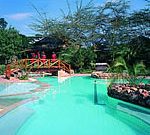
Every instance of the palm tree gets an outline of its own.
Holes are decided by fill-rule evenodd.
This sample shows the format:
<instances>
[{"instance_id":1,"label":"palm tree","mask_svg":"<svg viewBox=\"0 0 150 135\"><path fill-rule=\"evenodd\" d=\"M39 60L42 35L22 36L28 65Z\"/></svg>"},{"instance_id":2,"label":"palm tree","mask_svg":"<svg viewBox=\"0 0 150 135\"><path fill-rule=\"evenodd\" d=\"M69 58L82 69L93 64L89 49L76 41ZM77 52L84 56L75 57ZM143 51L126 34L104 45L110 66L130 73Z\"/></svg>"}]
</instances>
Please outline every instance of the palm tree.
<instances>
[{"instance_id":1,"label":"palm tree","mask_svg":"<svg viewBox=\"0 0 150 135\"><path fill-rule=\"evenodd\" d=\"M123 57L119 56L119 57L115 59L109 71L113 73L117 73L118 74L117 79L122 79L127 80L130 85L136 85L142 82L145 77L146 73L146 69L144 63L142 61L137 63L134 63L133 66L128 65L124 59ZM115 77L114 75L115 79L113 79L113 83L116 78L116 75ZM123 74L126 73L126 75Z\"/></svg>"}]
</instances>

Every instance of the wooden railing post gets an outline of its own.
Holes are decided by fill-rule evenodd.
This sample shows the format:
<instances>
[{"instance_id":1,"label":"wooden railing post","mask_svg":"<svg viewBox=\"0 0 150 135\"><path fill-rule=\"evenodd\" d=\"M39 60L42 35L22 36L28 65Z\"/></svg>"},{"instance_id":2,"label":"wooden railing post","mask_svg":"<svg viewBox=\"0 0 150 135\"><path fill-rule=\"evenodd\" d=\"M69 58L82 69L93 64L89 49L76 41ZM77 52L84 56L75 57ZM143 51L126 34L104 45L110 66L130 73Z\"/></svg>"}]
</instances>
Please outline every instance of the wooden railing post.
<instances>
[{"instance_id":1,"label":"wooden railing post","mask_svg":"<svg viewBox=\"0 0 150 135\"><path fill-rule=\"evenodd\" d=\"M60 60L58 60L58 67L60 70Z\"/></svg>"},{"instance_id":2,"label":"wooden railing post","mask_svg":"<svg viewBox=\"0 0 150 135\"><path fill-rule=\"evenodd\" d=\"M25 66L24 64L26 70L27 66L27 59L25 59Z\"/></svg>"},{"instance_id":3,"label":"wooden railing post","mask_svg":"<svg viewBox=\"0 0 150 135\"><path fill-rule=\"evenodd\" d=\"M50 68L50 59L48 59L48 68Z\"/></svg>"},{"instance_id":4,"label":"wooden railing post","mask_svg":"<svg viewBox=\"0 0 150 135\"><path fill-rule=\"evenodd\" d=\"M39 65L40 59L38 59L37 62L37 67L39 70Z\"/></svg>"}]
</instances>

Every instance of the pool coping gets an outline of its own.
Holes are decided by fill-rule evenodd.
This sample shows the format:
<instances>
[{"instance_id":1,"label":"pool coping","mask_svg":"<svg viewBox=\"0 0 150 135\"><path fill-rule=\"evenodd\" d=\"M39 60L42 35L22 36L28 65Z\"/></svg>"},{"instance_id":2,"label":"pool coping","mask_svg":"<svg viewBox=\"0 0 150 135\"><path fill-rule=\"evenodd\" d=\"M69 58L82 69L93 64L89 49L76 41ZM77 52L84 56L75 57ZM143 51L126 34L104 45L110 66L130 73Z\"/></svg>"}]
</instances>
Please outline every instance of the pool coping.
<instances>
[{"instance_id":1,"label":"pool coping","mask_svg":"<svg viewBox=\"0 0 150 135\"><path fill-rule=\"evenodd\" d=\"M75 74L70 75L72 76L91 76L91 74L86 74L75 73Z\"/></svg>"}]
</instances>

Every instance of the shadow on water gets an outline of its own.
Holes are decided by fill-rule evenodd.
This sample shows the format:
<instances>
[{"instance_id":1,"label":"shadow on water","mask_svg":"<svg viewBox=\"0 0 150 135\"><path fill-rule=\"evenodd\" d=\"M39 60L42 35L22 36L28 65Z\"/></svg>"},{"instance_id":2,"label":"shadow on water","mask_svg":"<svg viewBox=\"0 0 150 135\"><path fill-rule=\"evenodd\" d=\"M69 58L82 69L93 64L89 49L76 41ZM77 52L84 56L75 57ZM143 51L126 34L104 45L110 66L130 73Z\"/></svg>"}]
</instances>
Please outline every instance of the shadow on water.
<instances>
[{"instance_id":1,"label":"shadow on water","mask_svg":"<svg viewBox=\"0 0 150 135\"><path fill-rule=\"evenodd\" d=\"M88 76L81 77L88 80L90 79L93 80L96 78L92 78L90 75Z\"/></svg>"},{"instance_id":2,"label":"shadow on water","mask_svg":"<svg viewBox=\"0 0 150 135\"><path fill-rule=\"evenodd\" d=\"M41 105L45 103L44 99L40 99L38 102L40 105L41 103Z\"/></svg>"},{"instance_id":3,"label":"shadow on water","mask_svg":"<svg viewBox=\"0 0 150 135\"><path fill-rule=\"evenodd\" d=\"M76 94L73 96L78 98L76 99L77 103L83 103L88 102L84 100L87 100L91 102L93 102L93 95L89 94Z\"/></svg>"},{"instance_id":4,"label":"shadow on water","mask_svg":"<svg viewBox=\"0 0 150 135\"><path fill-rule=\"evenodd\" d=\"M148 112L144 110L139 109L126 104L120 103L118 103L118 105L124 108L127 108L133 111L135 111L141 113L147 114L150 115L150 112Z\"/></svg>"},{"instance_id":5,"label":"shadow on water","mask_svg":"<svg viewBox=\"0 0 150 135\"><path fill-rule=\"evenodd\" d=\"M106 99L107 101L107 97L105 96L106 97L102 96L98 96L98 99L96 103L93 95L94 94L75 94L74 97L76 97L77 104L78 103L82 104L88 101L85 100L87 100L92 103L94 104L92 105L106 105L105 102Z\"/></svg>"}]
</instances>

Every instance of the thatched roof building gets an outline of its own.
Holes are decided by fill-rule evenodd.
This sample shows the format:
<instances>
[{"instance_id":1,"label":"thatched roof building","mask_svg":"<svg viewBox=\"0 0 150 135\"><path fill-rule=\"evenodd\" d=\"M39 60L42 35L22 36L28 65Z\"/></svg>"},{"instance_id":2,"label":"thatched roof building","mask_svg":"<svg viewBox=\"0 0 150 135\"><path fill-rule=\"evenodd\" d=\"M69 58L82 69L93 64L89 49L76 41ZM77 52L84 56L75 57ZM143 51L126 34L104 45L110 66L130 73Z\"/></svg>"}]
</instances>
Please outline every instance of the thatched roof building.
<instances>
[{"instance_id":1,"label":"thatched roof building","mask_svg":"<svg viewBox=\"0 0 150 135\"><path fill-rule=\"evenodd\" d=\"M57 38L53 37L45 37L41 39L40 40L35 42L32 46L32 50L45 51L49 50L53 50L56 49L57 50L63 47L63 43L64 45L63 41Z\"/></svg>"}]
</instances>

